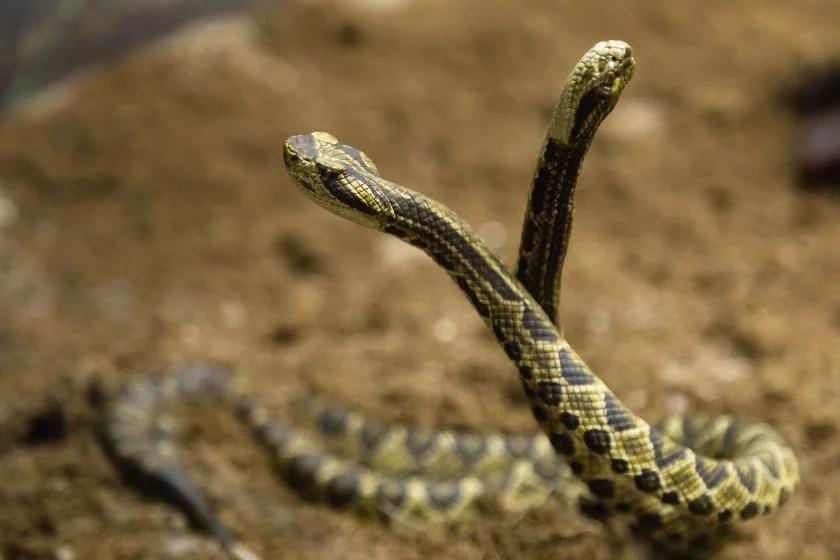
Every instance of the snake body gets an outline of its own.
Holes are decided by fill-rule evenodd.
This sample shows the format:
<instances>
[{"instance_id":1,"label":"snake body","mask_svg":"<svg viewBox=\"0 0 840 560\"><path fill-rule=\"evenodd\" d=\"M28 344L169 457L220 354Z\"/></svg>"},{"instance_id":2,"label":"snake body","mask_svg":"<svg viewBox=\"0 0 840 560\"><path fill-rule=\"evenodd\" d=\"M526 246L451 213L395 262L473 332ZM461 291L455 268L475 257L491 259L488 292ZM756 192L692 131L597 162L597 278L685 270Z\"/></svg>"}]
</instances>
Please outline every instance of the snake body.
<instances>
[{"instance_id":1,"label":"snake body","mask_svg":"<svg viewBox=\"0 0 840 560\"><path fill-rule=\"evenodd\" d=\"M525 395L542 433L535 436L424 431L407 427L380 425L357 414L328 407L314 408L314 425L323 437L321 443L272 418L223 371L211 366L188 366L163 379L143 378L128 387L111 407L105 423L105 438L116 456L169 487L195 519L237 559L256 558L222 526L187 478L175 456L174 435L156 412L171 399L214 394L232 398L242 418L269 449L286 481L307 497L384 517L447 521L461 517L478 498L489 493L502 493L511 509L527 508L553 494L580 505L583 512L601 520L614 513L629 514L638 533L676 550L706 550L732 524L769 512L788 501L799 481L798 466L793 450L768 425L745 425L728 418L671 418L653 427L626 407L585 363L564 338L558 317L561 272L570 239L577 174L596 132L632 76L635 62L628 44L609 40L592 47L574 68L561 94L534 173L515 275L456 213L430 198L382 178L375 164L362 152L322 132L288 138L283 157L292 181L313 201L341 217L394 236L426 252L459 286L518 370Z\"/></svg>"}]
</instances>

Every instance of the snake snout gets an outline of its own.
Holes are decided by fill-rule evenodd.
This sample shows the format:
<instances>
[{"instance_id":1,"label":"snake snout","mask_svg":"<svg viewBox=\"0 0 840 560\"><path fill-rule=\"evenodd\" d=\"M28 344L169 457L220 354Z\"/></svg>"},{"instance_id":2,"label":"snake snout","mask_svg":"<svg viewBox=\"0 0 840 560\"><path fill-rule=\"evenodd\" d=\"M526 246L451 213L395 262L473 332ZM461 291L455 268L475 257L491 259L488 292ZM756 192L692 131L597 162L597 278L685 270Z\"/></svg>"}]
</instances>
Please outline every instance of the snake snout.
<instances>
[{"instance_id":1,"label":"snake snout","mask_svg":"<svg viewBox=\"0 0 840 560\"><path fill-rule=\"evenodd\" d=\"M292 136L286 140L284 147L284 161L288 167L290 164L295 165L302 163L310 163L318 161L322 158L324 151L330 147L338 145L338 140L333 136L327 133L319 132L315 132L310 134L296 135Z\"/></svg>"},{"instance_id":2,"label":"snake snout","mask_svg":"<svg viewBox=\"0 0 840 560\"><path fill-rule=\"evenodd\" d=\"M284 148L284 155L286 160L297 161L304 159L313 159L317 153L317 143L312 135L296 135L287 139Z\"/></svg>"}]
</instances>

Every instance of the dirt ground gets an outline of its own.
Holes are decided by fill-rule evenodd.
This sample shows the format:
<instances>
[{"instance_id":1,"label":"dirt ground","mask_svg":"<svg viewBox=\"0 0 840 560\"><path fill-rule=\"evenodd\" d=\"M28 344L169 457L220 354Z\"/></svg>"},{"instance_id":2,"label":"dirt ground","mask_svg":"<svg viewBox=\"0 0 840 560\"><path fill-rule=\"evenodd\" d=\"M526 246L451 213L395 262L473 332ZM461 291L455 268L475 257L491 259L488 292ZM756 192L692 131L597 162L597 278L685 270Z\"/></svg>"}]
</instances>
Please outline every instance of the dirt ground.
<instances>
[{"instance_id":1,"label":"dirt ground","mask_svg":"<svg viewBox=\"0 0 840 560\"><path fill-rule=\"evenodd\" d=\"M427 257L399 242L333 217L300 194L285 176L280 150L287 135L324 129L369 153L386 177L442 200L476 225L510 263L514 260L528 185L552 104L573 62L598 39L621 38L633 44L639 66L633 81L599 135L584 170L563 301L565 332L583 357L630 406L651 420L668 412L725 413L773 424L796 446L804 482L789 506L750 524L720 558L838 558L840 541L830 535L840 512L840 289L840 197L794 188L792 161L795 126L775 94L800 67L836 55L840 5L832 0L793 3L777 0L597 3L534 0L524 12L516 2L493 0L369 2L287 5L197 28L50 92L0 125L0 545L0 558L99 559L220 558L211 540L186 527L178 510L124 485L96 443L97 404L134 374L191 360L226 363L281 416L303 421L298 404L314 392L383 420L475 429L533 430L515 373L457 289ZM556 505L516 519L492 515L442 536L407 527L389 528L302 502L272 476L268 460L228 412L209 405L188 415L184 460L225 521L265 558L441 559L643 558L644 549Z\"/></svg>"}]
</instances>

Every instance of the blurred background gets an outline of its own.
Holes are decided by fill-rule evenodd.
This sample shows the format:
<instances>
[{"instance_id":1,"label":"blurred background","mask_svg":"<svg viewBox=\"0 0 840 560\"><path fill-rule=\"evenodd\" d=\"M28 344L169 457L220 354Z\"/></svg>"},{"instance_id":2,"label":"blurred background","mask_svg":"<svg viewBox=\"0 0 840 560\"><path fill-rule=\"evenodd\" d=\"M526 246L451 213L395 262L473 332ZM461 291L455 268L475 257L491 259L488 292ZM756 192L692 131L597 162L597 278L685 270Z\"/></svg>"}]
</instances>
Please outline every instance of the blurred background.
<instances>
[{"instance_id":1,"label":"blurred background","mask_svg":"<svg viewBox=\"0 0 840 560\"><path fill-rule=\"evenodd\" d=\"M834 0L791 3L782 0L605 2L468 0L5 0L0 7L0 481L0 559L219 558L210 539L187 528L178 510L124 485L100 450L96 434L102 402L133 375L195 359L226 364L280 416L306 424L300 404L317 394L385 421L482 430L534 430L516 375L461 294L425 254L331 215L304 198L286 178L281 145L288 135L324 129L368 153L386 177L439 199L465 217L510 264L514 262L531 174L557 94L576 60L597 41L614 37L631 43L637 60L636 75L598 135L584 168L564 288L563 326L574 347L628 405L650 420L667 413L727 414L772 424L799 450L804 483L789 506L749 525L720 558L838 558L840 544L831 534L840 510L840 288L840 200L837 189L840 137L839 4ZM264 455L221 406L186 410L184 461L225 521L265 558L640 558L638 546L554 504L518 518L493 513L444 537L410 527L389 528L302 502L274 478Z\"/></svg>"}]
</instances>

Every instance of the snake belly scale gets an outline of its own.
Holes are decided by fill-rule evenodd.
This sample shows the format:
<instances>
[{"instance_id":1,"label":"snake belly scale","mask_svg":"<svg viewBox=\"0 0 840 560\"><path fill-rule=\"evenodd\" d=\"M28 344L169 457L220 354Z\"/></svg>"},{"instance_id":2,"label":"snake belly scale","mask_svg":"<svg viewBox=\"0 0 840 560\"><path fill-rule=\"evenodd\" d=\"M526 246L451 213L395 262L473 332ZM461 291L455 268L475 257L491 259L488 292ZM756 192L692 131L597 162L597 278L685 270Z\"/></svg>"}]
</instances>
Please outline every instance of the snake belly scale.
<instances>
[{"instance_id":1,"label":"snake belly scale","mask_svg":"<svg viewBox=\"0 0 840 560\"><path fill-rule=\"evenodd\" d=\"M460 287L518 371L525 395L542 434L530 436L437 432L377 424L354 413L313 403L314 422L324 441L309 439L287 424L273 419L222 369L202 365L186 366L165 378L143 377L130 385L110 406L104 425L104 439L113 456L168 487L192 518L220 542L232 557L244 560L257 558L222 525L187 477L176 456L173 430L157 413L172 400L217 395L232 399L240 416L262 443L270 449L283 478L303 496L388 519L405 517L443 523L461 517L479 497L491 492L504 496L510 509L527 509L552 494L579 506L585 514L601 520L612 514L627 514L638 533L672 550L709 551L732 524L769 512L788 501L799 481L798 461L789 445L769 426L743 424L730 418L671 418L651 426L622 403L564 339L559 313L562 270L570 239L578 172L598 128L611 111L633 74L635 63L630 46L620 41L604 41L591 48L574 67L559 98L534 172L515 274L501 260L456 213L432 199L382 178L375 164L364 153L323 132L290 137L284 147L284 162L294 183L313 201L339 216L396 237L426 252Z\"/></svg>"}]
</instances>

